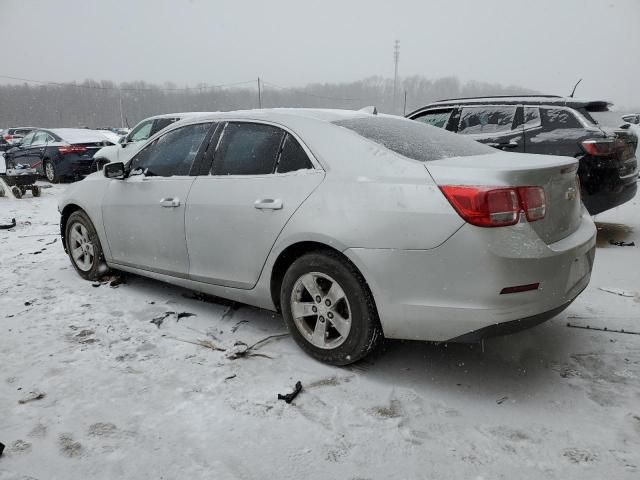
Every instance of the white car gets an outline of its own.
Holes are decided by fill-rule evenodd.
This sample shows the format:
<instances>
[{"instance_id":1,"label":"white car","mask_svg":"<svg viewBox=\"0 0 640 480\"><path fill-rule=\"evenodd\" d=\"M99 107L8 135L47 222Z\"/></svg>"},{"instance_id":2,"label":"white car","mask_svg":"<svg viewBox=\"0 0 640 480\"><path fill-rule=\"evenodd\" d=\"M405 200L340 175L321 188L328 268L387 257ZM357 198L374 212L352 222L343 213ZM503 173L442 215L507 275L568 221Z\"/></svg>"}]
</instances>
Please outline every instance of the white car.
<instances>
[{"instance_id":1,"label":"white car","mask_svg":"<svg viewBox=\"0 0 640 480\"><path fill-rule=\"evenodd\" d=\"M182 119L205 114L209 112L185 112L181 113L175 113L153 116L141 121L125 136L120 139L117 144L103 148L96 153L95 157L97 165L101 168L105 164L111 162L127 162L139 151L142 146L150 137L173 123Z\"/></svg>"},{"instance_id":2,"label":"white car","mask_svg":"<svg viewBox=\"0 0 640 480\"><path fill-rule=\"evenodd\" d=\"M240 302L280 311L296 342L314 358L340 366L359 360L372 350L382 338L446 341L471 341L528 327L553 317L569 305L588 284L595 252L596 227L581 203L576 174L579 165L575 158L502 152L459 135L407 119L349 111L278 109L213 114L184 120L151 137L129 163L114 162L67 189L60 200L62 242L76 271L85 279L97 280L109 267L143 275Z\"/></svg>"}]
</instances>

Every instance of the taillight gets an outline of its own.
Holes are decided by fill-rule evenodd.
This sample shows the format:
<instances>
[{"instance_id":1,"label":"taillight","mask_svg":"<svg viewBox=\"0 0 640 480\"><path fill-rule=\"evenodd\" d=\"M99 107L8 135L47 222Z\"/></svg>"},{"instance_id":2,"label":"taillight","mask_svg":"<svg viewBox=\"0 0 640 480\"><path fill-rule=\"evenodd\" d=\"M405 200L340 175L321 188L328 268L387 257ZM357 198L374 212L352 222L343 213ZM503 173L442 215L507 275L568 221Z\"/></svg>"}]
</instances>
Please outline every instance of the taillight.
<instances>
[{"instance_id":1,"label":"taillight","mask_svg":"<svg viewBox=\"0 0 640 480\"><path fill-rule=\"evenodd\" d=\"M86 147L82 146L74 145L70 145L72 146L62 146L58 147L58 149L59 153L63 155L67 154L76 153L83 153L87 151Z\"/></svg>"},{"instance_id":2,"label":"taillight","mask_svg":"<svg viewBox=\"0 0 640 480\"><path fill-rule=\"evenodd\" d=\"M595 156L605 156L610 155L616 152L621 146L620 142L618 142L612 139L589 139L581 142L582 147L585 152L590 155Z\"/></svg>"},{"instance_id":3,"label":"taillight","mask_svg":"<svg viewBox=\"0 0 640 480\"><path fill-rule=\"evenodd\" d=\"M543 219L545 217L546 209L546 199L544 189L540 187L520 187L518 190L520 197L522 209L525 213L527 220L531 222Z\"/></svg>"},{"instance_id":4,"label":"taillight","mask_svg":"<svg viewBox=\"0 0 640 480\"><path fill-rule=\"evenodd\" d=\"M546 201L544 190L540 187L509 187L503 188L476 186L441 186L440 189L456 211L467 223L482 227L494 227L514 225L518 222L520 213L524 212L528 221L532 222L544 218L546 211Z\"/></svg>"},{"instance_id":5,"label":"taillight","mask_svg":"<svg viewBox=\"0 0 640 480\"><path fill-rule=\"evenodd\" d=\"M7 134L2 137L7 141L12 140L13 136L9 134Z\"/></svg>"}]
</instances>

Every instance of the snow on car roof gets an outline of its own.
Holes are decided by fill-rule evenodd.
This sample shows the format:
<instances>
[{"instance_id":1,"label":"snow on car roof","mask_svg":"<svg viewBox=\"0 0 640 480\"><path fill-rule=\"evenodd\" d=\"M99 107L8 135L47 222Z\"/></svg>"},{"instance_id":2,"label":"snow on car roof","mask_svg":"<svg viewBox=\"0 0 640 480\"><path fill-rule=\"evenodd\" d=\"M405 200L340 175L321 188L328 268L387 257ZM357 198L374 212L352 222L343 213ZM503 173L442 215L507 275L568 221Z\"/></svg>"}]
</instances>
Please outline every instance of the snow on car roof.
<instances>
[{"instance_id":1,"label":"snow on car roof","mask_svg":"<svg viewBox=\"0 0 640 480\"><path fill-rule=\"evenodd\" d=\"M79 143L90 143L107 141L112 142L109 138L99 131L87 129L60 128L58 129L47 129L52 133L67 142L72 144Z\"/></svg>"}]
</instances>

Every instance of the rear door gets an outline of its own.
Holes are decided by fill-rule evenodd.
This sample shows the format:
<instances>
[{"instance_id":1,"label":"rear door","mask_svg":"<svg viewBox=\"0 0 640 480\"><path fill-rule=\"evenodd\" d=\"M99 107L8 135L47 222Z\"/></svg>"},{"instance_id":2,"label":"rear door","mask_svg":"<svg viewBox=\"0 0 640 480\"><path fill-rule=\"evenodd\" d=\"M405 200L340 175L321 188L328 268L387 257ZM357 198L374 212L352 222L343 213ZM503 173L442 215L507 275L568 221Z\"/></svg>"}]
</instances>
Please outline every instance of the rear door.
<instances>
[{"instance_id":1,"label":"rear door","mask_svg":"<svg viewBox=\"0 0 640 480\"><path fill-rule=\"evenodd\" d=\"M293 135L274 125L254 122L228 122L210 153L214 156L210 169L196 179L188 199L185 224L190 262L190 278L197 281L246 289L250 289L255 285L268 255L279 234L293 213L320 183L324 177L324 171L312 163L308 152Z\"/></svg>"},{"instance_id":2,"label":"rear door","mask_svg":"<svg viewBox=\"0 0 640 480\"><path fill-rule=\"evenodd\" d=\"M46 131L36 131L32 141L28 149L25 150L25 162L30 164L32 168L38 169L38 171L42 171L42 161L45 150L48 144L51 143L51 138Z\"/></svg>"},{"instance_id":3,"label":"rear door","mask_svg":"<svg viewBox=\"0 0 640 480\"><path fill-rule=\"evenodd\" d=\"M25 136L22 140L21 144L16 147L12 148L6 155L11 161L14 165L19 164L30 164L29 159L31 155L31 145L34 139L36 132L31 132Z\"/></svg>"},{"instance_id":4,"label":"rear door","mask_svg":"<svg viewBox=\"0 0 640 480\"><path fill-rule=\"evenodd\" d=\"M195 177L191 174L192 167L203 155L202 150L212 129L212 122L184 126L170 131L143 148L131 161L132 175L124 180L111 179L102 203L103 221L112 257L114 263L184 278L188 276L189 264L184 226L186 200Z\"/></svg>"},{"instance_id":5,"label":"rear door","mask_svg":"<svg viewBox=\"0 0 640 480\"><path fill-rule=\"evenodd\" d=\"M489 105L477 106L462 106L457 126L457 133L467 135L480 142L501 150L516 152L524 152L524 142L521 118L522 107L515 105Z\"/></svg>"},{"instance_id":6,"label":"rear door","mask_svg":"<svg viewBox=\"0 0 640 480\"><path fill-rule=\"evenodd\" d=\"M525 120L528 120L529 124L525 123L525 151L529 153L568 156L574 157L582 152L579 145L581 140L590 136L583 125L569 108L561 107L525 106Z\"/></svg>"}]
</instances>

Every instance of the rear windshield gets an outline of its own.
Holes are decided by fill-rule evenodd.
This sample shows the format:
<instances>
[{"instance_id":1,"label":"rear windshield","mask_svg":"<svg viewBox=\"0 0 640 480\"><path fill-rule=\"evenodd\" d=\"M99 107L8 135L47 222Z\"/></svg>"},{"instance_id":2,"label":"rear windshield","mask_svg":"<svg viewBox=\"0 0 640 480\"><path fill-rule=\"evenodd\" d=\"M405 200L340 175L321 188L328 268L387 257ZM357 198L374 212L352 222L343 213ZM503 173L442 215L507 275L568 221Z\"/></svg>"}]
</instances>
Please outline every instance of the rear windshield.
<instances>
[{"instance_id":1,"label":"rear windshield","mask_svg":"<svg viewBox=\"0 0 640 480\"><path fill-rule=\"evenodd\" d=\"M465 137L416 121L386 116L373 116L334 121L333 124L347 128L362 136L399 154L412 159L424 162L438 160L451 157L478 155L493 153L497 150Z\"/></svg>"}]
</instances>

